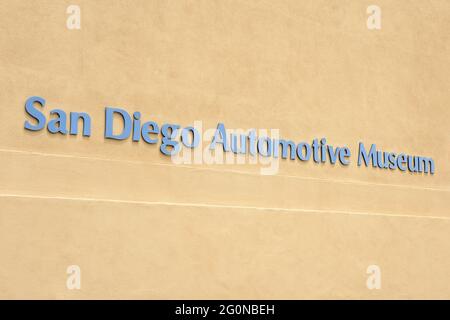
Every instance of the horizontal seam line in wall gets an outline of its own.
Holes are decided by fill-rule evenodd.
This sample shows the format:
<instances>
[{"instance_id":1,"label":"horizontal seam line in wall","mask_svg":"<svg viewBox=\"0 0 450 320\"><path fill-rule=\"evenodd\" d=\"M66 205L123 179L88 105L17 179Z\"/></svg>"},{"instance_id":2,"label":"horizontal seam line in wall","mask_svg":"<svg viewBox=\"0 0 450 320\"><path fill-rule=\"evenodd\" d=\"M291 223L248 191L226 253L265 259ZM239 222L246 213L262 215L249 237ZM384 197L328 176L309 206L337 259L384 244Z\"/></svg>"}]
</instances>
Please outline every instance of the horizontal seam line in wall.
<instances>
[{"instance_id":1,"label":"horizontal seam line in wall","mask_svg":"<svg viewBox=\"0 0 450 320\"><path fill-rule=\"evenodd\" d=\"M339 214L365 216L377 216L403 218L427 219L438 220L450 220L450 217L440 216L432 216L412 215L391 213L373 212L350 211L338 210L312 209L291 208L269 207L247 206L220 204L196 203L176 202L154 201L127 200L121 199L94 198L80 197L53 196L41 195L18 194L0 194L0 198L21 198L45 200L60 200L86 202L99 202L123 204L127 204L151 206L164 206L187 207L207 208L228 209L250 210L265 211L274 211L303 213L314 214Z\"/></svg>"},{"instance_id":2,"label":"horizontal seam line in wall","mask_svg":"<svg viewBox=\"0 0 450 320\"><path fill-rule=\"evenodd\" d=\"M256 176L261 177L279 177L286 178L307 180L330 183L350 184L370 186L390 187L399 188L444 192L450 192L450 189L430 187L422 187L407 185L396 184L378 183L368 182L353 180L345 180L309 177L282 174L270 175L260 175L262 174L237 170L223 169L221 170L213 168L197 167L185 165L173 164L155 163L133 160L126 160L96 157L79 155L67 154L46 153L42 152L11 149L0 149L0 152L10 153L31 154L29 155L44 156L66 158L71 158L89 160L124 163L144 165L161 166L166 166L178 168L185 168L193 170L221 172Z\"/></svg>"}]
</instances>

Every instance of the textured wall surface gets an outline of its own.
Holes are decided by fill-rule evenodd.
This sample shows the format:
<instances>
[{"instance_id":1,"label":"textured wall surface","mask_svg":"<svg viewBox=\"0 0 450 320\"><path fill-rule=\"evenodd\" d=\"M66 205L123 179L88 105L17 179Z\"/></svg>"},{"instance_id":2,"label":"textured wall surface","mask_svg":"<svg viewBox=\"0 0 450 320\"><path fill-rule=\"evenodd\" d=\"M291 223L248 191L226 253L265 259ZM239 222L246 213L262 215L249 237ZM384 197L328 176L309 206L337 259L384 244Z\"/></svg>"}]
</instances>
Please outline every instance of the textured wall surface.
<instances>
[{"instance_id":1,"label":"textured wall surface","mask_svg":"<svg viewBox=\"0 0 450 320\"><path fill-rule=\"evenodd\" d=\"M382 11L382 28L374 31L366 27L368 1L246 1L137 1L54 1L4 0L0 2L0 252L0 298L288 298L450 298L450 90L450 2L446 0L424 1L375 1ZM176 165L156 147L141 142L104 140L104 107L120 106L131 112L141 110L143 119L189 125L200 119L205 127L214 127L222 121L230 128L279 128L281 136L300 142L325 137L334 145L348 145L352 152L351 164L347 167L282 160L277 175L260 175L259 165ZM93 123L91 138L26 131L24 101L35 94L46 98L45 116L52 108L90 113ZM357 142L376 143L379 149L433 157L437 165L434 176L356 166ZM66 289L66 267L75 264L81 267L81 290ZM366 267L375 264L381 268L382 286L380 290L368 290ZM81 7L81 30L68 30L66 8L72 3Z\"/></svg>"}]
</instances>

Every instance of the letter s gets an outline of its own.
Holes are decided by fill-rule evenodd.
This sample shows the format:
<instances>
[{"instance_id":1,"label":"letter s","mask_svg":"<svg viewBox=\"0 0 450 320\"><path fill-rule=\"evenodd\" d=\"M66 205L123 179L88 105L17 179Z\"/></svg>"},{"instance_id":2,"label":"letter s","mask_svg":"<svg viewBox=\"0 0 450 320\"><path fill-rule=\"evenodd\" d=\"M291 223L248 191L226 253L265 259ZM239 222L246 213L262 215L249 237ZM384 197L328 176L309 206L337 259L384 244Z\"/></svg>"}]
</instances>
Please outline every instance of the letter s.
<instances>
[{"instance_id":1,"label":"letter s","mask_svg":"<svg viewBox=\"0 0 450 320\"><path fill-rule=\"evenodd\" d=\"M45 99L42 98L37 96L33 96L33 97L28 98L26 102L25 103L25 107L27 114L28 114L32 117L37 120L37 124L35 125L34 125L27 121L25 121L24 128L33 131L37 131L43 129L45 125L46 119L42 112L41 112L37 109L34 107L34 103L38 103L39 104L43 107L45 104Z\"/></svg>"}]
</instances>

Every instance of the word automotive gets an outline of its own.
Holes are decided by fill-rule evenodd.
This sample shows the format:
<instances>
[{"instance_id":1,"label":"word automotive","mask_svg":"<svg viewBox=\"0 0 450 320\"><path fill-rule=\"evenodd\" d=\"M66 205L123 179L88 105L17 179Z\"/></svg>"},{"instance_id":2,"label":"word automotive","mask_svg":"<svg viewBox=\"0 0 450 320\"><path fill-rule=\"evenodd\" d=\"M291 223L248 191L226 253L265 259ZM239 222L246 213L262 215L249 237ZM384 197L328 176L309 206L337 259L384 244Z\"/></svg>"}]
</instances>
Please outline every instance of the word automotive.
<instances>
[{"instance_id":1,"label":"word automotive","mask_svg":"<svg viewBox=\"0 0 450 320\"><path fill-rule=\"evenodd\" d=\"M258 137L254 129L238 134L228 131L223 123L219 123L216 129L209 147L211 151L219 147L225 152L231 152L235 154L247 154L251 156L260 156L302 161L303 162L311 160L316 163L322 163L339 164L347 167L350 163L351 151L347 146L335 147L327 143L327 138L313 139L311 143L307 142L296 143L292 140L276 139L264 136ZM104 139L125 140L130 138L134 142L142 141L147 144L159 144L160 152L168 156L174 156L179 152L181 146L192 149L199 146L201 138L199 131L193 126L181 128L180 125L167 123L160 126L155 121L142 121L140 112L135 112L131 115L125 109L106 107L105 112ZM78 126L81 119L83 136L90 137L92 123L91 118L86 112L70 112L68 127L66 112L60 109L54 109L49 112L49 122L41 110L45 105L45 100L40 97L34 96L27 99L25 105L25 110L30 119L25 121L24 128L31 131L38 131L46 128L52 134L65 134L78 135ZM405 155L406 154L381 151L373 144L368 148L360 141L358 149L358 166L371 166L375 168L434 174L435 169L434 159L426 157ZM114 132L114 128L119 128L119 132Z\"/></svg>"}]
</instances>

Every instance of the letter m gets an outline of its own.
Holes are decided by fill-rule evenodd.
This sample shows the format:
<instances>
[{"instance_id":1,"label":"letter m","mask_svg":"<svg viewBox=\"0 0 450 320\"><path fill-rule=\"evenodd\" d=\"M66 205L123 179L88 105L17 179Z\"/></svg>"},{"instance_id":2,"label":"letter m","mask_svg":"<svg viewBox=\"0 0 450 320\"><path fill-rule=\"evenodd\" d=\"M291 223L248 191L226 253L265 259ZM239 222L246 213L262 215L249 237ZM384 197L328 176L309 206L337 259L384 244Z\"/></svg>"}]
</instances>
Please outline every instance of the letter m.
<instances>
[{"instance_id":1,"label":"letter m","mask_svg":"<svg viewBox=\"0 0 450 320\"><path fill-rule=\"evenodd\" d=\"M372 166L375 167L377 166L376 155L377 157L376 149L376 145L372 144L368 155L367 153L363 143L360 142L359 145L358 162L358 166L361 166L361 159L364 160L364 164L368 167L371 160L372 162Z\"/></svg>"}]
</instances>

